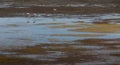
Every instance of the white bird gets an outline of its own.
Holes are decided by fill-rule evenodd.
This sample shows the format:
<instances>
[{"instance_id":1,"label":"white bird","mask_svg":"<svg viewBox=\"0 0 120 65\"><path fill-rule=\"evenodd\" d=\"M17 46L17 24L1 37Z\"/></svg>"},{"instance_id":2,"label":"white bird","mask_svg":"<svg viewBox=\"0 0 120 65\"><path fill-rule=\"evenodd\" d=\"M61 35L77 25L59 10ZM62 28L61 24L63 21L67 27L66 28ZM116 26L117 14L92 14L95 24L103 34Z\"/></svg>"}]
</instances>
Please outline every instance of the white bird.
<instances>
[{"instance_id":1,"label":"white bird","mask_svg":"<svg viewBox=\"0 0 120 65\"><path fill-rule=\"evenodd\" d=\"M56 7L55 9L54 7L53 11L57 11Z\"/></svg>"},{"instance_id":2,"label":"white bird","mask_svg":"<svg viewBox=\"0 0 120 65\"><path fill-rule=\"evenodd\" d=\"M35 19L37 15L36 13L26 13L28 19L27 23L29 23L32 16L33 20L33 23L37 22L36 21L36 19Z\"/></svg>"},{"instance_id":3,"label":"white bird","mask_svg":"<svg viewBox=\"0 0 120 65\"><path fill-rule=\"evenodd\" d=\"M35 12L33 15L34 19L33 17L33 23L36 23L36 18L37 14Z\"/></svg>"},{"instance_id":4,"label":"white bird","mask_svg":"<svg viewBox=\"0 0 120 65\"><path fill-rule=\"evenodd\" d=\"M56 20L54 16L56 16L56 14L55 12L58 10L55 8L53 8L54 13L55 15L53 15L53 21L57 21Z\"/></svg>"},{"instance_id":5,"label":"white bird","mask_svg":"<svg viewBox=\"0 0 120 65\"><path fill-rule=\"evenodd\" d=\"M31 13L26 13L28 15Z\"/></svg>"},{"instance_id":6,"label":"white bird","mask_svg":"<svg viewBox=\"0 0 120 65\"><path fill-rule=\"evenodd\" d=\"M27 23L31 22L29 20L31 16L30 13L26 13L28 19L27 22Z\"/></svg>"}]
</instances>

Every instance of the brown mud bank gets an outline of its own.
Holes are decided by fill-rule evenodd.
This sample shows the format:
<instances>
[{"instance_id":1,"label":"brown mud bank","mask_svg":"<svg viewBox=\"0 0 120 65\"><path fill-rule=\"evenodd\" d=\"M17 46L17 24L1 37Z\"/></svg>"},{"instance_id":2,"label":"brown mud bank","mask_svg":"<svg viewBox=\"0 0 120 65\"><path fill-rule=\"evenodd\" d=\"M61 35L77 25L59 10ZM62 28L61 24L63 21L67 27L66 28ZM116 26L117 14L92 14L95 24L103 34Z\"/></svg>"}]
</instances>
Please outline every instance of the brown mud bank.
<instances>
[{"instance_id":1,"label":"brown mud bank","mask_svg":"<svg viewBox=\"0 0 120 65\"><path fill-rule=\"evenodd\" d=\"M117 19L104 19L101 21L96 21L92 23L96 24L119 24L120 22L120 18L115 18Z\"/></svg>"},{"instance_id":2,"label":"brown mud bank","mask_svg":"<svg viewBox=\"0 0 120 65\"><path fill-rule=\"evenodd\" d=\"M100 46L101 44L104 45L106 44L111 45L109 44L117 45L115 44L120 45L120 38L114 39L98 39L92 38L94 39L90 39L78 40L73 41L76 42L81 42L86 44L87 43L94 44L95 42L95 45L99 45L97 44L101 43Z\"/></svg>"},{"instance_id":3,"label":"brown mud bank","mask_svg":"<svg viewBox=\"0 0 120 65\"><path fill-rule=\"evenodd\" d=\"M79 28L75 28L70 30L70 31L74 31L81 32L79 31L86 32L91 32L104 33L120 33L119 29L120 27L119 28L120 25L114 24L90 24L91 27L81 28L83 29Z\"/></svg>"},{"instance_id":4,"label":"brown mud bank","mask_svg":"<svg viewBox=\"0 0 120 65\"><path fill-rule=\"evenodd\" d=\"M41 44L24 48L20 49L13 49L5 50L3 51L14 52L17 54L0 55L0 64L5 65L34 65L32 64L37 65L119 65L119 59L120 55L119 51L120 47L119 49L120 43L119 45L120 40L119 38L117 39L94 39L90 38L92 39L77 40L70 42L62 44Z\"/></svg>"},{"instance_id":5,"label":"brown mud bank","mask_svg":"<svg viewBox=\"0 0 120 65\"><path fill-rule=\"evenodd\" d=\"M23 13L27 12L34 13L63 13L76 14L74 13L79 14L77 13L81 14L85 14L100 13L120 13L120 9L116 7L110 7L112 8L106 7L108 8L100 7L9 7L7 8L0 8L0 14L3 14L4 15L8 13ZM55 9L56 9L56 11L52 10Z\"/></svg>"}]
</instances>

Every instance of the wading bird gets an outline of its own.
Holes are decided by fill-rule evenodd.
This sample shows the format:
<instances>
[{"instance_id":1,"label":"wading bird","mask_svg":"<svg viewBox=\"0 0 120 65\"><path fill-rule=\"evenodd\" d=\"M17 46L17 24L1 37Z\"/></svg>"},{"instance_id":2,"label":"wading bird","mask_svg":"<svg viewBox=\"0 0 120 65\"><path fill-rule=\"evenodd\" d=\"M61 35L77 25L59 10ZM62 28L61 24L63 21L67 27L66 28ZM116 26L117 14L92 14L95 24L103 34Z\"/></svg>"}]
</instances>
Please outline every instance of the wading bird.
<instances>
[{"instance_id":1,"label":"wading bird","mask_svg":"<svg viewBox=\"0 0 120 65\"><path fill-rule=\"evenodd\" d=\"M31 18L34 24L35 22L36 24L36 18L37 14L35 13L26 13L27 17L28 18L27 23L30 23Z\"/></svg>"},{"instance_id":2,"label":"wading bird","mask_svg":"<svg viewBox=\"0 0 120 65\"><path fill-rule=\"evenodd\" d=\"M55 8L52 10L56 12L58 10Z\"/></svg>"},{"instance_id":3,"label":"wading bird","mask_svg":"<svg viewBox=\"0 0 120 65\"><path fill-rule=\"evenodd\" d=\"M53 8L54 13L52 14L54 14L53 17L53 21L57 21L56 20L55 18L57 9L55 8Z\"/></svg>"},{"instance_id":4,"label":"wading bird","mask_svg":"<svg viewBox=\"0 0 120 65\"><path fill-rule=\"evenodd\" d=\"M28 19L27 22L28 24L30 21L30 17L31 19L30 13L26 13Z\"/></svg>"}]
</instances>

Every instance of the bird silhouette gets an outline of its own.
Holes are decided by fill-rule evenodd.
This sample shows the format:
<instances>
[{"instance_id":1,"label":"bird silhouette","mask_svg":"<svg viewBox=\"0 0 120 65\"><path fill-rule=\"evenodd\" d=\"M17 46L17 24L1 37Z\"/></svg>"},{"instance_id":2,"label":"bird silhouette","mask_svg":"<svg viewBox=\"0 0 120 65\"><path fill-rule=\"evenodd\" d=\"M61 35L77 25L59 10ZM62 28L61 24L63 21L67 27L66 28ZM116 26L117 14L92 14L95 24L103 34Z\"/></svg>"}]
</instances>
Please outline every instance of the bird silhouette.
<instances>
[{"instance_id":1,"label":"bird silhouette","mask_svg":"<svg viewBox=\"0 0 120 65\"><path fill-rule=\"evenodd\" d=\"M37 14L35 13L26 13L27 17L28 18L27 23L30 23L30 19L34 19L31 21L34 23L36 23L36 18Z\"/></svg>"}]
</instances>

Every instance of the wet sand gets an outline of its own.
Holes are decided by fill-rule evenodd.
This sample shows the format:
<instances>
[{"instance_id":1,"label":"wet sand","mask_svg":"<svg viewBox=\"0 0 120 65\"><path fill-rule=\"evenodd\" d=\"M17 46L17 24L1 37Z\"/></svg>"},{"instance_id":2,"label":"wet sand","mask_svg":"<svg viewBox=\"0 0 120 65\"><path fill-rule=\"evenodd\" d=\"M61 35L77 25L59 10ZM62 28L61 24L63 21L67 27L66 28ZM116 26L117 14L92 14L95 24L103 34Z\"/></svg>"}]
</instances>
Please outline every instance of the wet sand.
<instances>
[{"instance_id":1,"label":"wet sand","mask_svg":"<svg viewBox=\"0 0 120 65\"><path fill-rule=\"evenodd\" d=\"M38 65L60 65L58 64L65 65L94 65L98 64L107 65L111 64L112 65L119 65L119 56L120 58L119 51L119 43L120 39L87 39L83 40L76 40L68 43L56 44L53 43L49 44L41 44L33 46L29 46L21 49L8 49L4 50L4 51L12 53L14 52L16 54L3 54L2 58L1 56L0 58L4 60L0 60L0 63L4 65L5 63L5 65L9 63L9 65L17 65L19 63L20 63L19 65L27 65L25 64L33 65L31 64Z\"/></svg>"}]
</instances>

